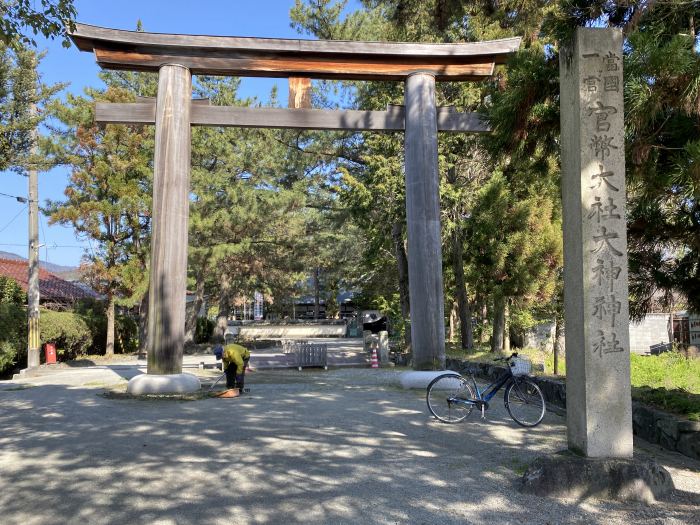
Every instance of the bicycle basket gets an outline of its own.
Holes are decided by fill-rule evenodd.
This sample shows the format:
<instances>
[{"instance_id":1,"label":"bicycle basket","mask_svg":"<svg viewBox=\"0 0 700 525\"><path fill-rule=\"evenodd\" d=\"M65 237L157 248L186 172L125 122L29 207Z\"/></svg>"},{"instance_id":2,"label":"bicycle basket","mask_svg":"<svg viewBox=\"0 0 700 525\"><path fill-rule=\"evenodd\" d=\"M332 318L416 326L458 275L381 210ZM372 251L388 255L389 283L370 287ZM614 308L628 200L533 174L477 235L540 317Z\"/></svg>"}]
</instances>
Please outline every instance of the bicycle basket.
<instances>
[{"instance_id":1,"label":"bicycle basket","mask_svg":"<svg viewBox=\"0 0 700 525\"><path fill-rule=\"evenodd\" d=\"M514 358L511 363L511 369L514 376L519 376L526 375L530 374L532 367L530 359L518 358Z\"/></svg>"}]
</instances>

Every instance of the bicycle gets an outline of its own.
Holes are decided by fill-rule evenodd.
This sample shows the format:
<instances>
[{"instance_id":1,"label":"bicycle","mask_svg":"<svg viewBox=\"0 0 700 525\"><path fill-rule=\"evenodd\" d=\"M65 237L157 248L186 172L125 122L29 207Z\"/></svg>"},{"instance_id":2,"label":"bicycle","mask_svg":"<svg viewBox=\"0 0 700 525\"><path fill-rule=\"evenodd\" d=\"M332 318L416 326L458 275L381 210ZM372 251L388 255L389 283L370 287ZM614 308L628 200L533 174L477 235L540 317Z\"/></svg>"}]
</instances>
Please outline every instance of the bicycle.
<instances>
[{"instance_id":1,"label":"bicycle","mask_svg":"<svg viewBox=\"0 0 700 525\"><path fill-rule=\"evenodd\" d=\"M496 380L480 391L473 376L470 372L471 383L463 376L455 372L448 372L433 379L427 388L426 399L429 411L437 419L446 423L458 423L470 415L475 406L481 410L481 418L485 420L485 412L489 407L489 402L505 384L504 401L505 407L512 419L518 424L524 427L535 427L542 421L546 410L544 397L539 387L528 378L522 376L530 372L530 361L519 358L517 352L508 357L496 359L507 363L507 370Z\"/></svg>"}]
</instances>

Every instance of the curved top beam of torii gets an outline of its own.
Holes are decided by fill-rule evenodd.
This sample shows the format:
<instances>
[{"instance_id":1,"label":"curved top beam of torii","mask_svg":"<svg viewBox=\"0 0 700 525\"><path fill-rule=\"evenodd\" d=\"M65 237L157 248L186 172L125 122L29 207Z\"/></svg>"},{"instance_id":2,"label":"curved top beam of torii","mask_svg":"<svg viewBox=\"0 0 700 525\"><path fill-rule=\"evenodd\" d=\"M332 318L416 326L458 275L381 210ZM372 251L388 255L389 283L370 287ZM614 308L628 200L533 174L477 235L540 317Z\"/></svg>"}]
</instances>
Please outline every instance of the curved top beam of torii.
<instances>
[{"instance_id":1,"label":"curved top beam of torii","mask_svg":"<svg viewBox=\"0 0 700 525\"><path fill-rule=\"evenodd\" d=\"M102 68L145 71L157 71L162 65L175 63L189 68L193 74L280 77L298 77L349 80L402 80L416 71L431 73L439 80L481 80L492 75L495 64L505 62L506 58L517 50L521 41L520 37L491 41L445 44L311 40L167 34L119 30L77 23L69 36L80 50L94 52L98 63Z\"/></svg>"}]
</instances>

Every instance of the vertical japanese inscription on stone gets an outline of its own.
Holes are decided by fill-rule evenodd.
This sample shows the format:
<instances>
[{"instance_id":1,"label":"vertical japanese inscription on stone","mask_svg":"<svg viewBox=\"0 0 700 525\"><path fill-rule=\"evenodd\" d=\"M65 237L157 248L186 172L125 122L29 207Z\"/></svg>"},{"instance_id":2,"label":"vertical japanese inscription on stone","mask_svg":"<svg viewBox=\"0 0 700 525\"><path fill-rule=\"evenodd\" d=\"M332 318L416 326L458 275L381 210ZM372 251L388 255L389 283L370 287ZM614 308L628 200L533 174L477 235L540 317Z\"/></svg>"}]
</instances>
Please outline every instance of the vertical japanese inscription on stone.
<instances>
[{"instance_id":1,"label":"vertical japanese inscription on stone","mask_svg":"<svg viewBox=\"0 0 700 525\"><path fill-rule=\"evenodd\" d=\"M624 353L628 348L628 318L626 272L626 228L624 214L625 192L624 165L624 136L622 78L622 57L614 51L581 52L581 66L588 74L583 77L580 88L581 106L581 139L584 146L582 156L583 183L590 182L585 190L587 211L583 218L587 223L583 228L590 233L584 241L587 246L584 255L585 262L584 277L588 282L589 295L586 308L591 324L588 344L590 353L602 359L611 354Z\"/></svg>"},{"instance_id":2,"label":"vertical japanese inscription on stone","mask_svg":"<svg viewBox=\"0 0 700 525\"><path fill-rule=\"evenodd\" d=\"M613 29L577 28L572 45L563 44L560 50L562 157L562 187L564 230L564 287L567 377L567 424L569 447L590 457L628 457L632 455L632 430L629 359L629 324L625 206L625 188L623 100L622 32Z\"/></svg>"}]
</instances>

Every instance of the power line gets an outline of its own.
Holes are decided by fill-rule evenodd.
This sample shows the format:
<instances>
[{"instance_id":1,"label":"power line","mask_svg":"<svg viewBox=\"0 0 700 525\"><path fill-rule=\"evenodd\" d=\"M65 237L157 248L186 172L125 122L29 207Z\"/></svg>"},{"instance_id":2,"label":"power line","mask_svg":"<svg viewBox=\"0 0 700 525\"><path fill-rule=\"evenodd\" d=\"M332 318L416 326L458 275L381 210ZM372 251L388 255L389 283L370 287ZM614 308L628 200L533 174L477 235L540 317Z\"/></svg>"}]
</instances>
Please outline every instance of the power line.
<instances>
[{"instance_id":1,"label":"power line","mask_svg":"<svg viewBox=\"0 0 700 525\"><path fill-rule=\"evenodd\" d=\"M86 246L76 245L60 245L54 244L49 246L45 246L49 249L62 248L82 249L86 249ZM0 246L24 247L29 247L25 242L25 244L17 243L0 243Z\"/></svg>"},{"instance_id":2,"label":"power line","mask_svg":"<svg viewBox=\"0 0 700 525\"><path fill-rule=\"evenodd\" d=\"M44 240L45 254L45 262L49 262L48 252L47 239L47 238L45 234L43 225L42 218L40 215L38 220L41 231L41 234ZM41 247L41 244L39 244L39 247Z\"/></svg>"},{"instance_id":3,"label":"power line","mask_svg":"<svg viewBox=\"0 0 700 525\"><path fill-rule=\"evenodd\" d=\"M8 228L20 214L24 212L27 208L27 206L23 206L21 210L1 229L0 228L0 232L1 232Z\"/></svg>"},{"instance_id":4,"label":"power line","mask_svg":"<svg viewBox=\"0 0 700 525\"><path fill-rule=\"evenodd\" d=\"M29 202L29 199L25 197L13 195L8 194L0 192L0 196L2 196L15 199L16 200L21 203L25 203L25 204Z\"/></svg>"}]
</instances>

